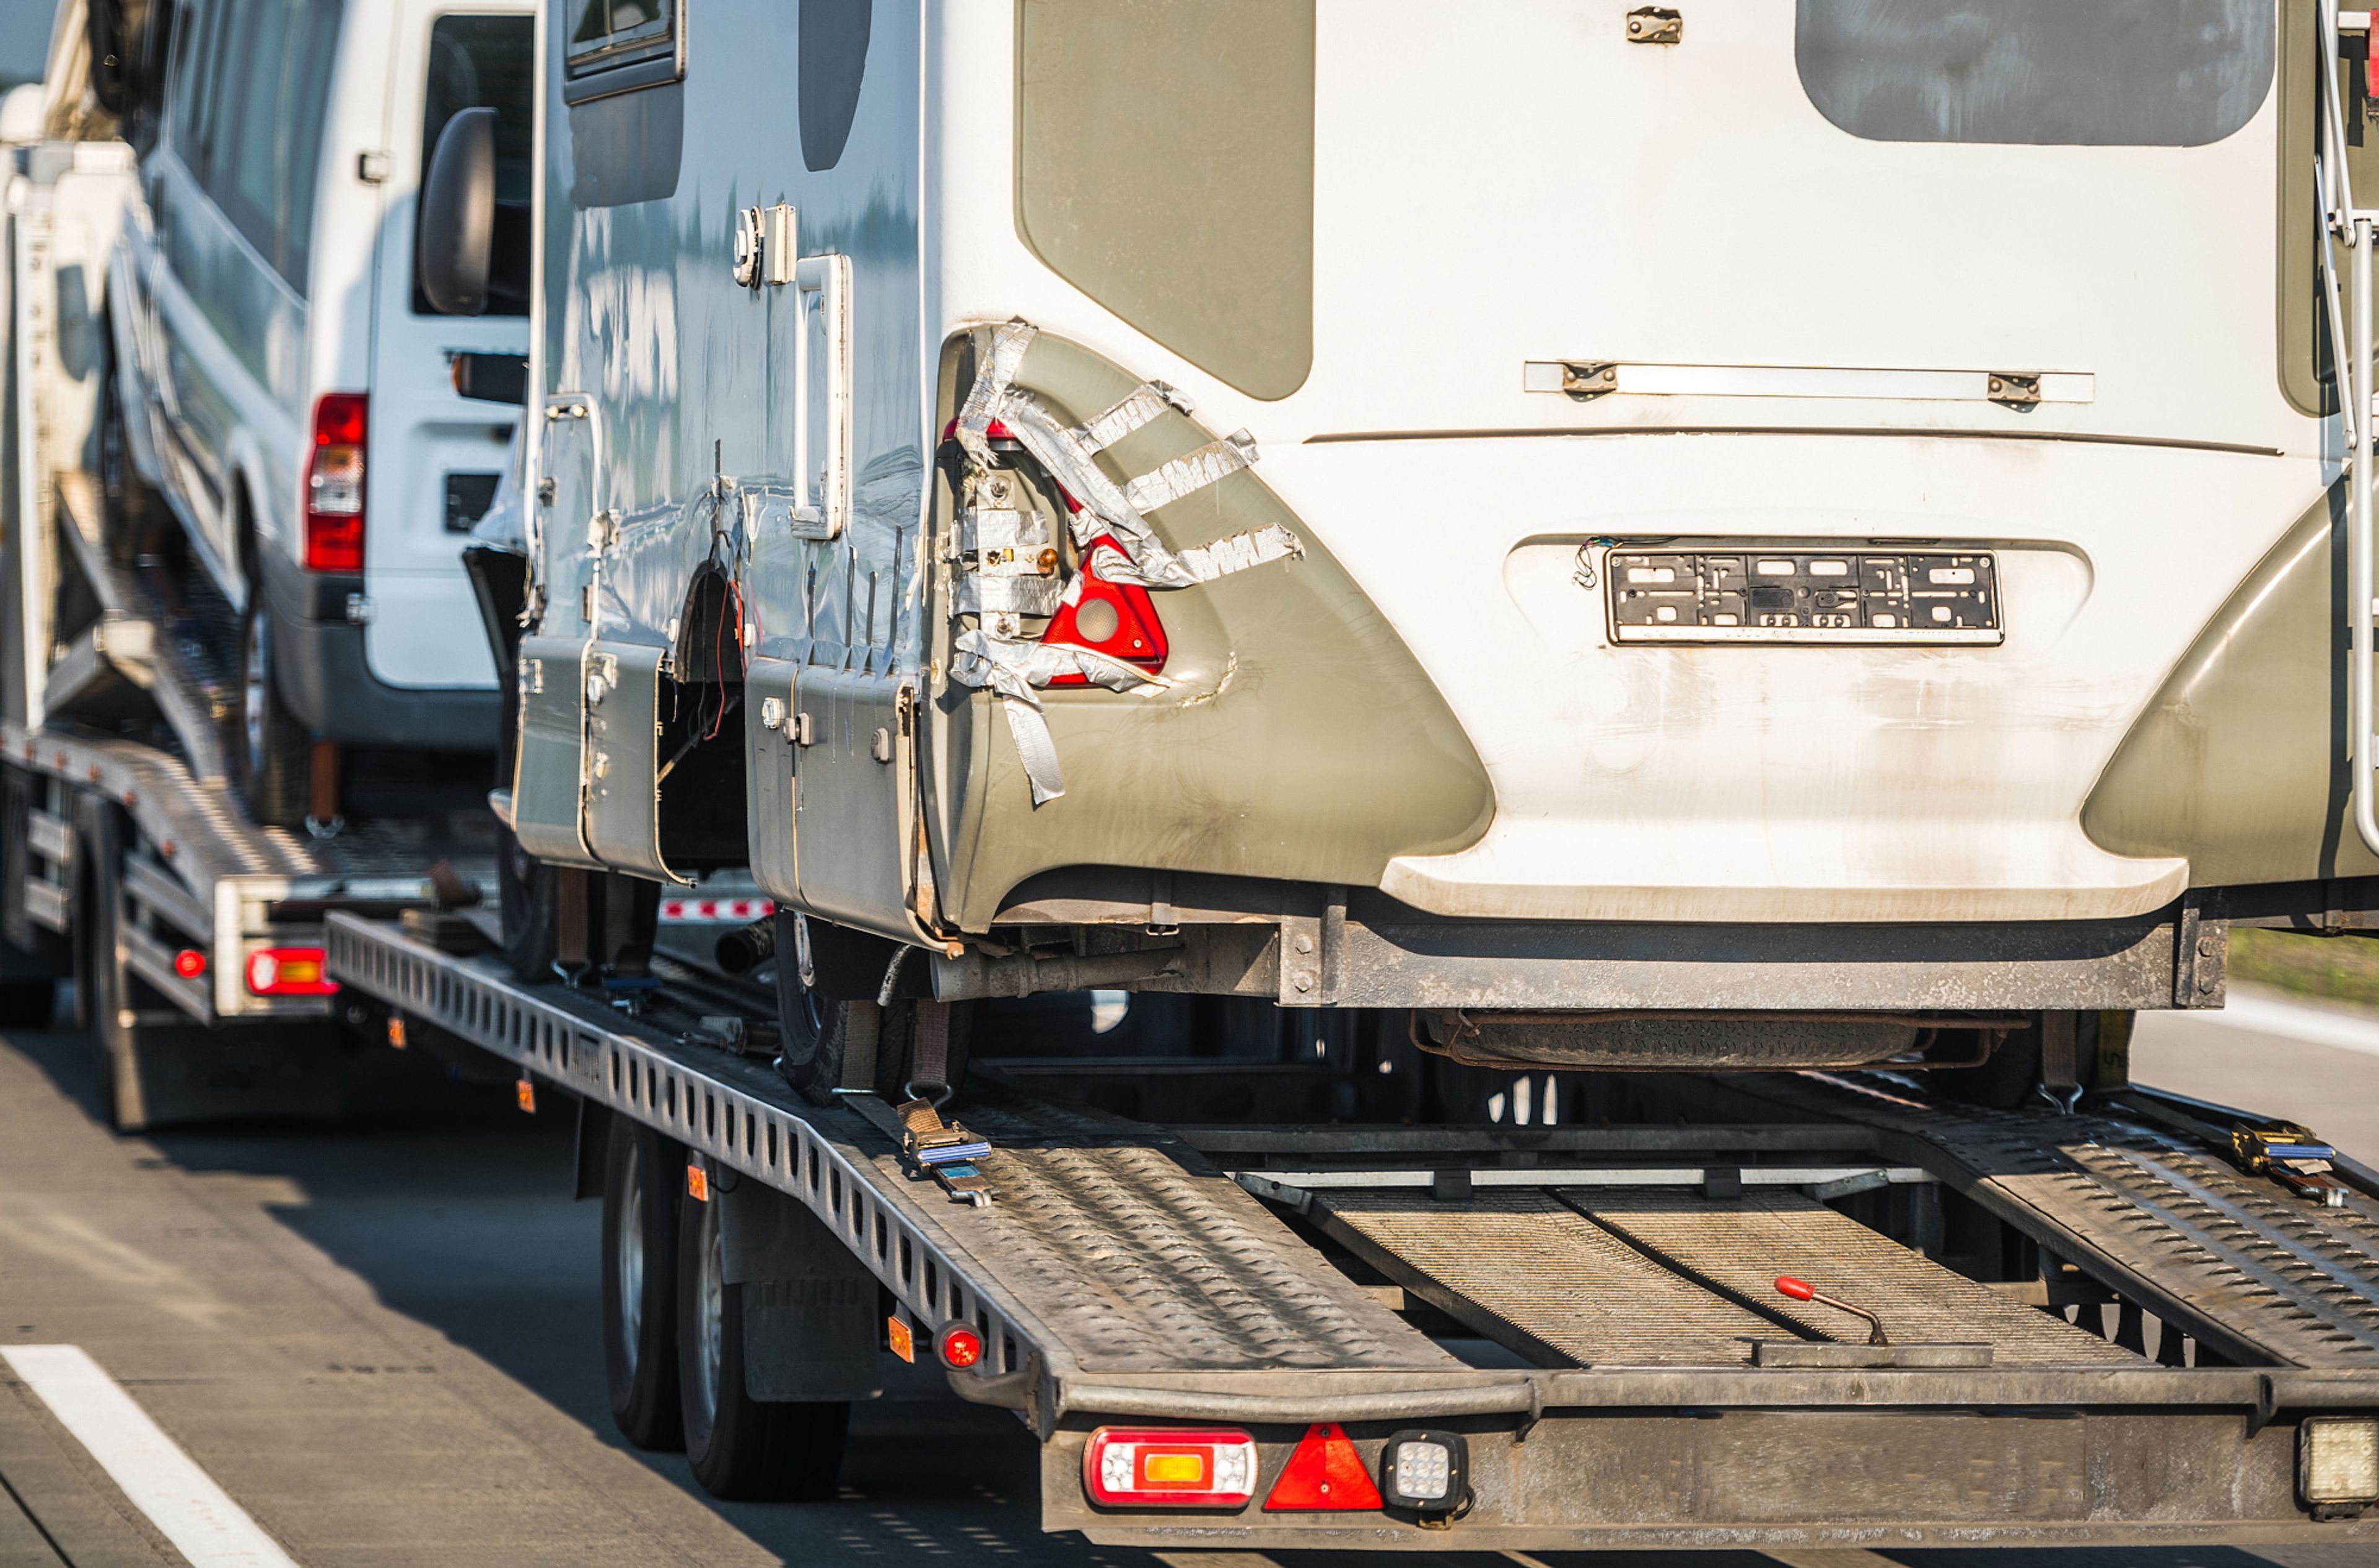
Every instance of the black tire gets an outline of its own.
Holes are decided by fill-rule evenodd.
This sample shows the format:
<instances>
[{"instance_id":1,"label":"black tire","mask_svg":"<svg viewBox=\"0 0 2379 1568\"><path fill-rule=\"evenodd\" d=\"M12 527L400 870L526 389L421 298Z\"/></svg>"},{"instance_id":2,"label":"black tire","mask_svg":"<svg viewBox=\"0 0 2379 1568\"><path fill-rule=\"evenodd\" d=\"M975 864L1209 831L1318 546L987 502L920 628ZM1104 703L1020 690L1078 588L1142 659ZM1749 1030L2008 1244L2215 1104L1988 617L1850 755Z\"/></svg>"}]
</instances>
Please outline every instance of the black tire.
<instances>
[{"instance_id":1,"label":"black tire","mask_svg":"<svg viewBox=\"0 0 2379 1568\"><path fill-rule=\"evenodd\" d=\"M96 435L97 465L106 504L103 529L108 555L117 565L131 565L139 555L158 549L164 511L162 501L139 475L132 461L121 392L116 371L111 322L103 320L97 325L105 344L105 368L100 395Z\"/></svg>"},{"instance_id":2,"label":"black tire","mask_svg":"<svg viewBox=\"0 0 2379 1568\"><path fill-rule=\"evenodd\" d=\"M85 1030L101 1120L111 1131L127 1131L119 1073L131 1071L133 1040L124 1021L126 976L116 954L121 910L119 848L103 809L90 820L75 844L79 880L77 892L76 1022Z\"/></svg>"},{"instance_id":3,"label":"black tire","mask_svg":"<svg viewBox=\"0 0 2379 1568\"><path fill-rule=\"evenodd\" d=\"M679 1353L682 1421L687 1458L696 1480L714 1497L732 1501L815 1501L833 1497L848 1431L849 1405L845 1402L781 1403L755 1400L747 1393L743 1349L743 1285L724 1283L719 1201L697 1201L689 1195L682 1200L679 1277Z\"/></svg>"},{"instance_id":4,"label":"black tire","mask_svg":"<svg viewBox=\"0 0 2379 1568\"><path fill-rule=\"evenodd\" d=\"M56 983L53 979L0 984L0 1028L30 1029L44 1027L50 1022L55 1006Z\"/></svg>"},{"instance_id":5,"label":"black tire","mask_svg":"<svg viewBox=\"0 0 2379 1568\"><path fill-rule=\"evenodd\" d=\"M500 918L504 958L514 975L525 983L550 981L558 952L558 882L556 870L530 855L509 828L499 827L497 849Z\"/></svg>"},{"instance_id":6,"label":"black tire","mask_svg":"<svg viewBox=\"0 0 2379 1568\"><path fill-rule=\"evenodd\" d=\"M677 1337L679 1196L684 1187L682 1148L626 1116L613 1116L608 1145L602 1219L603 1331L609 1398L616 1426L631 1445L649 1451L673 1451L682 1445Z\"/></svg>"},{"instance_id":7,"label":"black tire","mask_svg":"<svg viewBox=\"0 0 2379 1568\"><path fill-rule=\"evenodd\" d=\"M260 578L251 572L248 605L241 620L238 729L234 749L241 792L252 817L260 824L294 829L304 825L310 791L310 736L284 703L277 687L272 617L263 602Z\"/></svg>"}]
</instances>

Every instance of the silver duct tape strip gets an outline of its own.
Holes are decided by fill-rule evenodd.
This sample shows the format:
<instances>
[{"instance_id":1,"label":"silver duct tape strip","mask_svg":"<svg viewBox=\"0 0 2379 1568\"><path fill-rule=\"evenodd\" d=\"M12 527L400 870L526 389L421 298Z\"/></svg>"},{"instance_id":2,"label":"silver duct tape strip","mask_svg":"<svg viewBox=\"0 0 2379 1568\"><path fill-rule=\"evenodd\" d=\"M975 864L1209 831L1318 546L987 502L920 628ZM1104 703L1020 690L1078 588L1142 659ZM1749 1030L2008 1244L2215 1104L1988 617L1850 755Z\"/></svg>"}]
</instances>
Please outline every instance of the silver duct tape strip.
<instances>
[{"instance_id":1,"label":"silver duct tape strip","mask_svg":"<svg viewBox=\"0 0 2379 1568\"><path fill-rule=\"evenodd\" d=\"M1000 575L969 573L959 575L952 591L953 614L1005 612L1038 616L1054 615L1065 598L1067 583L1056 576L1026 575Z\"/></svg>"},{"instance_id":2,"label":"silver duct tape strip","mask_svg":"<svg viewBox=\"0 0 2379 1568\"><path fill-rule=\"evenodd\" d=\"M1140 513L1151 512L1212 484L1251 464L1257 458L1256 443L1249 433L1243 429L1171 461L1132 480L1125 492L1129 502Z\"/></svg>"},{"instance_id":3,"label":"silver duct tape strip","mask_svg":"<svg viewBox=\"0 0 2379 1568\"><path fill-rule=\"evenodd\" d=\"M998 404L1007 397L1016 374L1038 330L1018 319L995 329L988 362L981 367L959 415L957 437L965 452L981 467L992 466L985 431L991 421L998 416Z\"/></svg>"},{"instance_id":4,"label":"silver duct tape strip","mask_svg":"<svg viewBox=\"0 0 2379 1568\"><path fill-rule=\"evenodd\" d=\"M1172 409L1187 415L1194 412L1194 403L1183 392L1165 382L1147 381L1102 414L1068 432L1079 446L1091 453L1104 450Z\"/></svg>"},{"instance_id":5,"label":"silver duct tape strip","mask_svg":"<svg viewBox=\"0 0 2379 1568\"><path fill-rule=\"evenodd\" d=\"M1062 675L1078 675L1096 685L1118 692L1156 691L1168 684L1134 667L1093 650L1001 638L978 628L960 632L953 640L952 679L972 688L989 688L999 697L1036 806L1065 794L1062 771L1036 689Z\"/></svg>"},{"instance_id":6,"label":"silver duct tape strip","mask_svg":"<svg viewBox=\"0 0 2379 1568\"><path fill-rule=\"evenodd\" d=\"M1181 552L1172 561L1195 583L1202 583L1275 560L1303 555L1301 542L1288 529L1276 525L1226 537ZM1136 561L1102 561L1099 573L1107 583L1130 583L1152 587L1180 585L1175 581L1153 581L1142 574Z\"/></svg>"}]
</instances>

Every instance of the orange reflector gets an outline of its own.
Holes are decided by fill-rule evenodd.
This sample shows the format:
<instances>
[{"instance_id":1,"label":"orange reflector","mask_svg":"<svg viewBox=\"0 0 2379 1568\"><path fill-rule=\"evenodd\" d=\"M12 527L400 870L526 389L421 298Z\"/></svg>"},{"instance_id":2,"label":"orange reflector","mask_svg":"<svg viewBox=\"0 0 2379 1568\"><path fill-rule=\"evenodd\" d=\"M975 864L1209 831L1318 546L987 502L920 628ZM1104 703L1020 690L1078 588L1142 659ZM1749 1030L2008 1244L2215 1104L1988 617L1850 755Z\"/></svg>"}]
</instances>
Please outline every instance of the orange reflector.
<instances>
[{"instance_id":1,"label":"orange reflector","mask_svg":"<svg viewBox=\"0 0 2379 1568\"><path fill-rule=\"evenodd\" d=\"M1208 1488L1212 1455L1204 1451L1170 1453L1159 1451L1142 1453L1139 1473L1144 1486L1153 1488L1171 1485L1202 1490Z\"/></svg>"},{"instance_id":2,"label":"orange reflector","mask_svg":"<svg viewBox=\"0 0 2379 1568\"><path fill-rule=\"evenodd\" d=\"M207 957L200 949L186 948L176 952L173 964L175 975L187 980L194 980L203 975L207 968Z\"/></svg>"},{"instance_id":3,"label":"orange reflector","mask_svg":"<svg viewBox=\"0 0 2379 1568\"><path fill-rule=\"evenodd\" d=\"M402 1050L407 1048L408 1043L406 1022L402 1017L392 1016L388 1020L387 1027L388 1043L392 1049Z\"/></svg>"},{"instance_id":4,"label":"orange reflector","mask_svg":"<svg viewBox=\"0 0 2379 1568\"><path fill-rule=\"evenodd\" d=\"M524 1113L534 1114L536 1110L536 1101L534 1086L530 1079L524 1077L516 1080L516 1097L519 1107Z\"/></svg>"},{"instance_id":5,"label":"orange reflector","mask_svg":"<svg viewBox=\"0 0 2379 1568\"><path fill-rule=\"evenodd\" d=\"M893 1353L905 1362L913 1363L915 1358L912 1330L902 1316L896 1312L888 1318L888 1336L889 1347Z\"/></svg>"},{"instance_id":6,"label":"orange reflector","mask_svg":"<svg viewBox=\"0 0 2379 1568\"><path fill-rule=\"evenodd\" d=\"M687 1193L696 1201L709 1201L709 1191L706 1171L701 1165L690 1163L686 1169Z\"/></svg>"},{"instance_id":7,"label":"orange reflector","mask_svg":"<svg viewBox=\"0 0 2379 1568\"><path fill-rule=\"evenodd\" d=\"M1264 1503L1265 1510L1375 1510L1383 1507L1383 1499L1358 1450L1337 1424L1322 1423L1310 1426L1280 1475Z\"/></svg>"}]
</instances>

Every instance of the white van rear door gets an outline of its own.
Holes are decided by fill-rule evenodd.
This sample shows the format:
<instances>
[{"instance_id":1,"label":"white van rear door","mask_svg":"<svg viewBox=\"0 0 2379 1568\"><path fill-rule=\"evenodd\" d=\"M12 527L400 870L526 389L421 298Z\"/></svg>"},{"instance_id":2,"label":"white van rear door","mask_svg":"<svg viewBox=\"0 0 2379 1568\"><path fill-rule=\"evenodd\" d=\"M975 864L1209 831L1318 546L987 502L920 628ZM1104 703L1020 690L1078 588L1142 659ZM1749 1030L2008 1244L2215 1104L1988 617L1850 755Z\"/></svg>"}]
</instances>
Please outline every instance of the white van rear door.
<instances>
[{"instance_id":1,"label":"white van rear door","mask_svg":"<svg viewBox=\"0 0 2379 1568\"><path fill-rule=\"evenodd\" d=\"M459 555L492 496L520 410L508 404L464 398L454 391L453 359L460 353L525 356L528 340L526 284L534 71L533 11L525 6L489 5L460 11L425 0L402 5L392 61L386 200L375 277L376 318L369 417L366 537L368 664L377 679L400 687L490 687L496 683L492 660ZM414 260L416 196L436 137L454 112L477 105L498 109L499 219L489 313L474 319L433 314L418 291Z\"/></svg>"}]
</instances>

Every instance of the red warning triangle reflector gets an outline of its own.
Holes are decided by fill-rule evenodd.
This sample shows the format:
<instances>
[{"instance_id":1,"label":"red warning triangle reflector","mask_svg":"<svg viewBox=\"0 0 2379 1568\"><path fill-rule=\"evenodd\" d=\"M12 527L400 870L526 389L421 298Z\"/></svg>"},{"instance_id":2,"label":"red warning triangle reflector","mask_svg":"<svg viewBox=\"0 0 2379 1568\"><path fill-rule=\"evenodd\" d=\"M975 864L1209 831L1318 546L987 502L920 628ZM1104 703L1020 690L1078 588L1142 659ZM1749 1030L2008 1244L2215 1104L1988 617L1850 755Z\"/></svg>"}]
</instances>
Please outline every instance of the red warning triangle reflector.
<instances>
[{"instance_id":1,"label":"red warning triangle reflector","mask_svg":"<svg viewBox=\"0 0 2379 1568\"><path fill-rule=\"evenodd\" d=\"M1284 1468L1265 1502L1264 1510L1375 1510L1383 1508L1383 1499L1358 1450L1337 1424L1311 1425Z\"/></svg>"}]
</instances>

